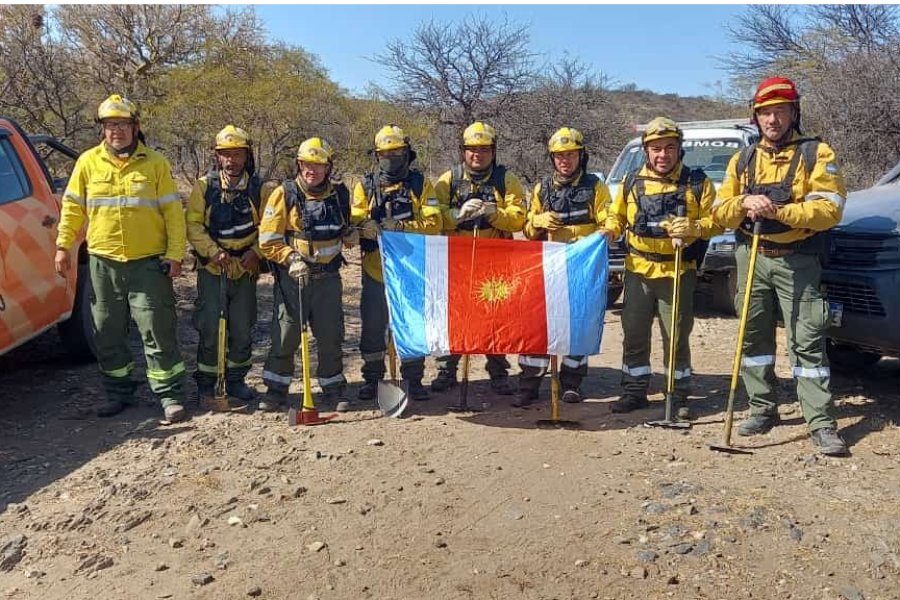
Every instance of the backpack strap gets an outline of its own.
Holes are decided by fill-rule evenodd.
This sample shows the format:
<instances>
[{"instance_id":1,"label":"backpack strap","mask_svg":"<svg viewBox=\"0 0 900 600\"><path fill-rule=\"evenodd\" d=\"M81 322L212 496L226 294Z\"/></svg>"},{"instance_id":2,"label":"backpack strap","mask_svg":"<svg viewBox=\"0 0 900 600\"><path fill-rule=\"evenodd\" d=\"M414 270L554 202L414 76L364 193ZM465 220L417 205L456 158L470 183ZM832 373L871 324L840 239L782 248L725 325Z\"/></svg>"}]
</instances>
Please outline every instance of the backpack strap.
<instances>
[{"instance_id":1,"label":"backpack strap","mask_svg":"<svg viewBox=\"0 0 900 600\"><path fill-rule=\"evenodd\" d=\"M425 177L419 170L410 170L407 181L410 189L420 201L424 199L422 197L425 181Z\"/></svg>"},{"instance_id":2,"label":"backpack strap","mask_svg":"<svg viewBox=\"0 0 900 600\"><path fill-rule=\"evenodd\" d=\"M449 202L452 207L456 201L459 190L459 183L463 178L463 167L461 163L458 163L451 168Z\"/></svg>"},{"instance_id":3,"label":"backpack strap","mask_svg":"<svg viewBox=\"0 0 900 600\"><path fill-rule=\"evenodd\" d=\"M495 164L494 168L491 175L491 184L501 197L505 198L506 192L506 166Z\"/></svg>"},{"instance_id":4,"label":"backpack strap","mask_svg":"<svg viewBox=\"0 0 900 600\"><path fill-rule=\"evenodd\" d=\"M628 198L632 191L635 184L637 173L636 169L628 172L623 180L623 197L627 203Z\"/></svg>"},{"instance_id":5,"label":"backpack strap","mask_svg":"<svg viewBox=\"0 0 900 600\"><path fill-rule=\"evenodd\" d=\"M549 203L550 195L552 191L553 187L552 181L552 177L548 175L541 179L541 190L543 197L541 200L541 210L545 212L549 209Z\"/></svg>"},{"instance_id":6,"label":"backpack strap","mask_svg":"<svg viewBox=\"0 0 900 600\"><path fill-rule=\"evenodd\" d=\"M213 168L206 173L207 184L204 196L204 200L207 206L210 206L221 201L221 183L219 171Z\"/></svg>"},{"instance_id":7,"label":"backpack strap","mask_svg":"<svg viewBox=\"0 0 900 600\"><path fill-rule=\"evenodd\" d=\"M807 176L811 173L817 161L817 156L819 145L821 142L821 138L817 137L810 138L806 138L798 142L798 148L804 159L804 166Z\"/></svg>"}]
</instances>

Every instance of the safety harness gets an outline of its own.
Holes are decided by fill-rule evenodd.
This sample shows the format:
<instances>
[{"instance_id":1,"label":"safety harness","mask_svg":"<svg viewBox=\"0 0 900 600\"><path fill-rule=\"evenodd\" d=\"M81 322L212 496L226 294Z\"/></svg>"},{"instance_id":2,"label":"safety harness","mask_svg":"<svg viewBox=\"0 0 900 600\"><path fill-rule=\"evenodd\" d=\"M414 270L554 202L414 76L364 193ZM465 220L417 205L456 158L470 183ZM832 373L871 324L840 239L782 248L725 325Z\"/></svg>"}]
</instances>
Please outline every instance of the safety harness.
<instances>
[{"instance_id":1,"label":"safety harness","mask_svg":"<svg viewBox=\"0 0 900 600\"><path fill-rule=\"evenodd\" d=\"M384 219L389 218L399 221L406 221L415 219L413 196L422 199L425 182L424 174L416 170L410 170L409 174L399 187L388 192L384 192L374 173L365 174L363 185L370 208L370 218L380 224ZM378 249L377 240L361 239L361 248L363 252L371 252Z\"/></svg>"},{"instance_id":2,"label":"safety harness","mask_svg":"<svg viewBox=\"0 0 900 600\"><path fill-rule=\"evenodd\" d=\"M596 185L599 180L597 176L589 173L583 173L576 184L559 187L554 186L552 176L545 176L541 181L542 201L542 211L552 211L556 213L564 226L594 223L594 217L592 211Z\"/></svg>"},{"instance_id":3,"label":"safety harness","mask_svg":"<svg viewBox=\"0 0 900 600\"><path fill-rule=\"evenodd\" d=\"M261 180L254 174L250 176L247 187L243 190L223 189L221 185L220 170L213 168L206 175L207 185L203 198L209 210L208 223L205 227L207 232L214 241L243 239L258 229L254 219L254 210L259 213L261 200L260 196ZM253 242L252 241L246 247L234 249L225 249L231 256L240 257ZM199 262L204 265L210 262L208 258L197 255Z\"/></svg>"},{"instance_id":4,"label":"safety harness","mask_svg":"<svg viewBox=\"0 0 900 600\"><path fill-rule=\"evenodd\" d=\"M310 199L300 188L294 179L284 180L286 210L289 216L292 210L297 210L302 227L301 231L287 230L285 234L287 238L300 240L300 245L306 248L307 252L301 252L315 274L315 266L330 272L339 270L343 260L333 260L341 254L341 238L350 221L350 196L347 187L341 183L333 185L333 193L322 199ZM324 244L320 242L332 242Z\"/></svg>"},{"instance_id":5,"label":"safety harness","mask_svg":"<svg viewBox=\"0 0 900 600\"><path fill-rule=\"evenodd\" d=\"M457 164L451 169L450 188L450 207L459 209L466 202L471 199L478 199L496 204L495 191L503 198L506 194L506 187L505 183L506 169L504 165L494 165L489 176L484 180L477 182L464 178L463 164ZM458 229L467 230L492 228L491 224L487 217L482 216L477 219L470 219L458 223Z\"/></svg>"}]
</instances>

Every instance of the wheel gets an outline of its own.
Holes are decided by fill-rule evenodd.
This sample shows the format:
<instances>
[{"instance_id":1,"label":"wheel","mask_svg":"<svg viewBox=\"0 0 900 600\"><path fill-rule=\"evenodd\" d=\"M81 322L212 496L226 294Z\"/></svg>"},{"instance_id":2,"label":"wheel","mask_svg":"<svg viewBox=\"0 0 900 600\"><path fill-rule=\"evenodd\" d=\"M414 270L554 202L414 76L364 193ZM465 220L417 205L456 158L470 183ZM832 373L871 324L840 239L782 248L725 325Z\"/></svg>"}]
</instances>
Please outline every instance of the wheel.
<instances>
[{"instance_id":1,"label":"wheel","mask_svg":"<svg viewBox=\"0 0 900 600\"><path fill-rule=\"evenodd\" d=\"M622 295L624 288L621 284L617 285L609 285L607 288L607 301L606 308L610 310L613 306L619 299Z\"/></svg>"},{"instance_id":2,"label":"wheel","mask_svg":"<svg viewBox=\"0 0 900 600\"><path fill-rule=\"evenodd\" d=\"M712 302L714 310L732 316L736 315L735 304L735 298L737 291L737 278L735 269L728 270L714 273L712 279Z\"/></svg>"},{"instance_id":3,"label":"wheel","mask_svg":"<svg viewBox=\"0 0 900 600\"><path fill-rule=\"evenodd\" d=\"M88 363L96 360L94 344L94 334L93 323L90 308L90 298L92 291L89 269L87 264L82 264L78 266L77 284L75 298L72 313L69 319L59 324L58 329L64 346L73 361L79 363Z\"/></svg>"},{"instance_id":4,"label":"wheel","mask_svg":"<svg viewBox=\"0 0 900 600\"><path fill-rule=\"evenodd\" d=\"M850 345L841 344L828 340L826 345L826 349L829 360L834 367L838 370L851 371L858 371L875 365L882 357L880 353L867 350L863 350Z\"/></svg>"}]
</instances>

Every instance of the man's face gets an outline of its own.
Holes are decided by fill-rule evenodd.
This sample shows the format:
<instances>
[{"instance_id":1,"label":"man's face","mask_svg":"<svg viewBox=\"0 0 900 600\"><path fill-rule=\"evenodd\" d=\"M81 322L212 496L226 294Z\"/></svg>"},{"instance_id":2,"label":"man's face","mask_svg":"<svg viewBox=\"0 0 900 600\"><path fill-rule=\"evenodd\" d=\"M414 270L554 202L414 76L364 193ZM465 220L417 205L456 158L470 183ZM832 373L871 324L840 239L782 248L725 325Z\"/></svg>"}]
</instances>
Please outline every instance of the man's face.
<instances>
[{"instance_id":1,"label":"man's face","mask_svg":"<svg viewBox=\"0 0 900 600\"><path fill-rule=\"evenodd\" d=\"M132 119L120 118L111 118L102 120L102 130L105 142L114 149L119 150L125 149L131 145L136 137L138 128L136 124Z\"/></svg>"},{"instance_id":2,"label":"man's face","mask_svg":"<svg viewBox=\"0 0 900 600\"><path fill-rule=\"evenodd\" d=\"M229 149L221 149L216 151L217 160L221 170L225 172L230 177L239 177L242 173L245 167L247 160L247 150L243 148L231 148Z\"/></svg>"},{"instance_id":3,"label":"man's face","mask_svg":"<svg viewBox=\"0 0 900 600\"><path fill-rule=\"evenodd\" d=\"M492 146L466 146L464 149L464 160L467 167L474 171L480 171L488 168L493 160L494 152Z\"/></svg>"},{"instance_id":4,"label":"man's face","mask_svg":"<svg viewBox=\"0 0 900 600\"><path fill-rule=\"evenodd\" d=\"M315 187L321 185L324 181L329 172L330 165L309 162L300 160L298 162L300 171L300 175L309 187Z\"/></svg>"},{"instance_id":5,"label":"man's face","mask_svg":"<svg viewBox=\"0 0 900 600\"><path fill-rule=\"evenodd\" d=\"M664 175L670 172L678 162L680 150L680 146L676 138L661 138L647 143L645 147L648 164L653 171L659 174Z\"/></svg>"},{"instance_id":6,"label":"man's face","mask_svg":"<svg viewBox=\"0 0 900 600\"><path fill-rule=\"evenodd\" d=\"M554 166L561 176L568 177L575 173L579 165L581 150L568 150L570 151L557 152L552 154Z\"/></svg>"},{"instance_id":7,"label":"man's face","mask_svg":"<svg viewBox=\"0 0 900 600\"><path fill-rule=\"evenodd\" d=\"M792 127L794 120L794 105L790 103L782 103L763 107L756 110L756 118L763 136L771 142L779 142L788 132Z\"/></svg>"}]
</instances>

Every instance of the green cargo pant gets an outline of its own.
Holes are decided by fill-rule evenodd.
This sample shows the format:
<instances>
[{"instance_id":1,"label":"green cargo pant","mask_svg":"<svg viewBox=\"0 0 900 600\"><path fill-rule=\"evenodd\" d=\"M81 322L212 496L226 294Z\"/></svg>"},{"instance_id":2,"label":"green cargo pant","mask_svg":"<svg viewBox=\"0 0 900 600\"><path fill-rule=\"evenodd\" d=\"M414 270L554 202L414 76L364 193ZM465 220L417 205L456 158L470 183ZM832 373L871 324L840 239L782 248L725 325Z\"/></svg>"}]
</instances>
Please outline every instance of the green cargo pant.
<instances>
[{"instance_id":1,"label":"green cargo pant","mask_svg":"<svg viewBox=\"0 0 900 600\"><path fill-rule=\"evenodd\" d=\"M550 371L550 355L519 355L518 363L521 370L519 376L519 387L520 391L536 392L540 386L542 377ZM579 390L583 378L587 375L588 357L584 356L566 355L559 362L559 380L562 391Z\"/></svg>"},{"instance_id":2,"label":"green cargo pant","mask_svg":"<svg viewBox=\"0 0 900 600\"><path fill-rule=\"evenodd\" d=\"M257 308L256 288L257 276L245 272L239 279L227 279L226 288L227 347L226 354L226 379L230 382L242 382L251 366L252 341L252 329L256 322ZM193 315L193 324L199 334L197 353L197 368L196 379L199 385L214 385L217 376L218 336L220 277L212 274L204 268L198 271L197 284L198 294Z\"/></svg>"},{"instance_id":3,"label":"green cargo pant","mask_svg":"<svg viewBox=\"0 0 900 600\"><path fill-rule=\"evenodd\" d=\"M91 307L93 320L96 331L95 342L98 360L108 398L126 403L132 402L136 383L131 378L134 362L128 344L129 320L134 319L142 340L147 366L146 374L151 389L160 399L163 407L173 404L183 404L185 399L184 386L185 366L179 351L176 329L177 317L172 281L163 271L158 256L122 262L90 254L89 264L93 293Z\"/></svg>"},{"instance_id":4,"label":"green cargo pant","mask_svg":"<svg viewBox=\"0 0 900 600\"><path fill-rule=\"evenodd\" d=\"M668 374L674 282L673 278L648 278L627 270L624 276L624 298L621 319L623 331L623 349L622 384L625 396L642 399L646 398L652 371L650 360L652 327L654 319L658 317L662 337L665 373ZM675 379L674 400L684 401L691 392L691 356L689 340L694 320L694 295L697 279L696 269L684 271L680 279L679 307L676 323Z\"/></svg>"},{"instance_id":5,"label":"green cargo pant","mask_svg":"<svg viewBox=\"0 0 900 600\"><path fill-rule=\"evenodd\" d=\"M360 351L363 361L362 374L365 381L373 382L381 380L385 373L386 334L388 326L388 315L384 285L371 277L363 269L362 278L362 291L360 303L361 323ZM425 357L401 361L400 370L403 380L421 382L424 375Z\"/></svg>"},{"instance_id":6,"label":"green cargo pant","mask_svg":"<svg viewBox=\"0 0 900 600\"><path fill-rule=\"evenodd\" d=\"M485 367L489 375L492 380L507 378L510 365L505 355L495 355L485 355L486 359L486 363ZM446 373L450 376L456 377L461 355L457 354L435 357L439 372Z\"/></svg>"},{"instance_id":7,"label":"green cargo pant","mask_svg":"<svg viewBox=\"0 0 900 600\"><path fill-rule=\"evenodd\" d=\"M825 350L827 319L827 306L820 292L821 265L816 255L794 253L785 256L771 257L759 254L757 258L743 346L742 375L752 414L774 415L777 411L777 383L774 370L776 346L776 302L780 305L787 336L787 347L793 375L797 382L797 395L810 431L837 425L833 415L833 403L830 391L830 371ZM735 305L739 315L742 308L750 255L749 244L740 244L736 250L738 284Z\"/></svg>"},{"instance_id":8,"label":"green cargo pant","mask_svg":"<svg viewBox=\"0 0 900 600\"><path fill-rule=\"evenodd\" d=\"M343 372L342 344L344 340L344 314L342 298L342 281L338 272L312 275L303 287L303 317L308 323L317 345L316 377L321 388L326 391L343 387L346 383ZM271 346L264 368L263 379L270 391L277 393L287 393L294 372L295 358L300 342L300 325L299 286L297 280L289 275L286 266L276 265L273 273L275 277L274 293L273 322L271 329Z\"/></svg>"}]
</instances>

